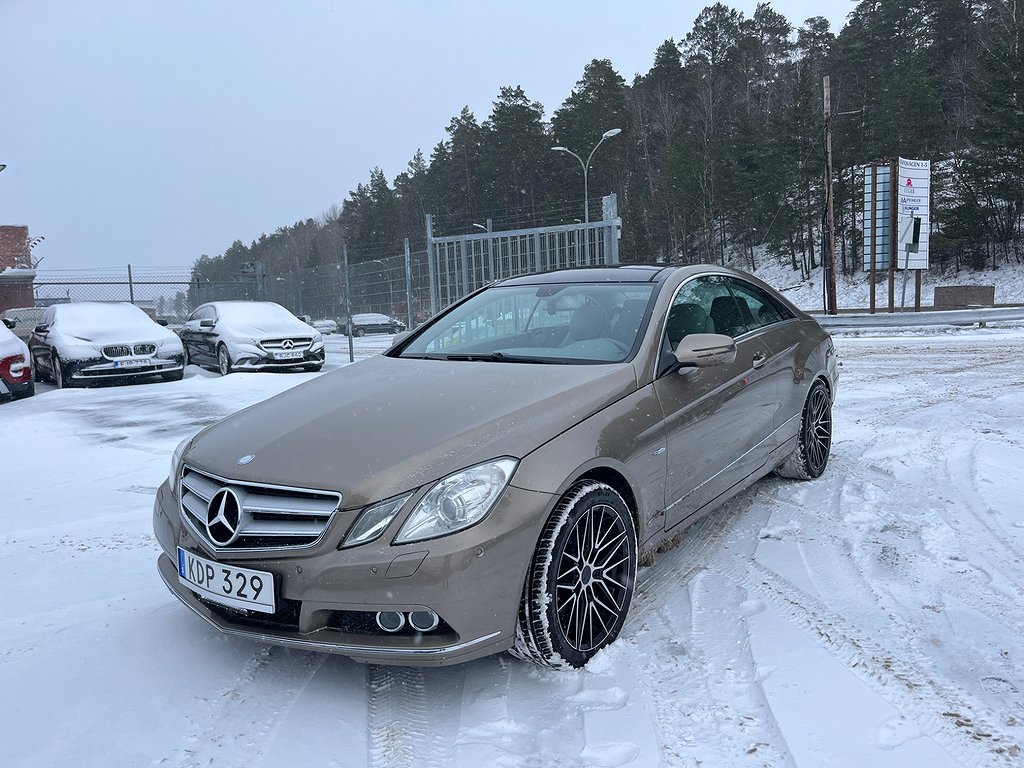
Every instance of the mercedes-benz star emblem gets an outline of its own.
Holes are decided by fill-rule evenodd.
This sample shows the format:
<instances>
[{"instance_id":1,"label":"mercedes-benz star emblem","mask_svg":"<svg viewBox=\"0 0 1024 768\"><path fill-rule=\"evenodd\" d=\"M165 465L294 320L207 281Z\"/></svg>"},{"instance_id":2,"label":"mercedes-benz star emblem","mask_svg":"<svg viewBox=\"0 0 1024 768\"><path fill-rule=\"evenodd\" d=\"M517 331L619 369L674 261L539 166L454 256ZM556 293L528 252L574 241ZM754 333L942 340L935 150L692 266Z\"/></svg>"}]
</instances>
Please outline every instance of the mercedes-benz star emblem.
<instances>
[{"instance_id":1,"label":"mercedes-benz star emblem","mask_svg":"<svg viewBox=\"0 0 1024 768\"><path fill-rule=\"evenodd\" d=\"M237 460L237 465L246 465L254 460L255 456L252 454L248 454L241 457Z\"/></svg>"},{"instance_id":2,"label":"mercedes-benz star emblem","mask_svg":"<svg viewBox=\"0 0 1024 768\"><path fill-rule=\"evenodd\" d=\"M283 340L281 345L283 349L287 350L291 350L294 346L294 340L288 339Z\"/></svg>"},{"instance_id":3,"label":"mercedes-benz star emblem","mask_svg":"<svg viewBox=\"0 0 1024 768\"><path fill-rule=\"evenodd\" d=\"M210 539L216 546L228 546L237 538L241 515L241 504L235 492L229 488L223 488L214 494L208 506L206 529Z\"/></svg>"}]
</instances>

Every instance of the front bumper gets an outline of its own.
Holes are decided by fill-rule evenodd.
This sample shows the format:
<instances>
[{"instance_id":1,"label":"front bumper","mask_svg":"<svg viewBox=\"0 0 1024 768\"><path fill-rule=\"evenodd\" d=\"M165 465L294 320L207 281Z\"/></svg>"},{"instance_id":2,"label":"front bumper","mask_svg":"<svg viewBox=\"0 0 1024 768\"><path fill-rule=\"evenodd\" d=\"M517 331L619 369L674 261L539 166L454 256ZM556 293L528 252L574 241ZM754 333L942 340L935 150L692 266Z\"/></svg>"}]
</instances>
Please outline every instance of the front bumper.
<instances>
[{"instance_id":1,"label":"front bumper","mask_svg":"<svg viewBox=\"0 0 1024 768\"><path fill-rule=\"evenodd\" d=\"M552 495L508 487L490 514L476 526L452 535L428 541L394 546L389 544L402 520L396 520L380 540L340 551L336 548L360 510L338 512L331 528L315 546L300 550L269 551L237 557L217 554L182 525L178 504L165 483L158 491L154 507L154 529L163 552L158 561L158 571L171 592L188 607L220 631L261 641L344 655L359 661L403 665L450 665L506 650L512 645L525 576L544 523L556 499ZM251 614L207 602L178 580L176 550L178 545L205 558L274 574L278 611L274 614ZM376 611L416 611L431 610L441 616L441 625L433 632L384 633L371 622Z\"/></svg>"},{"instance_id":2,"label":"front bumper","mask_svg":"<svg viewBox=\"0 0 1024 768\"><path fill-rule=\"evenodd\" d=\"M170 356L112 360L102 357L83 360L67 361L70 370L70 378L78 381L119 379L166 374L183 370L183 356L177 355Z\"/></svg>"},{"instance_id":3,"label":"front bumper","mask_svg":"<svg viewBox=\"0 0 1024 768\"><path fill-rule=\"evenodd\" d=\"M317 348L302 351L302 357L291 360L285 360L275 359L274 354L256 347L243 347L234 354L232 366L233 370L244 371L273 370L287 370L303 368L308 366L323 365L325 358L325 347L322 345Z\"/></svg>"}]
</instances>

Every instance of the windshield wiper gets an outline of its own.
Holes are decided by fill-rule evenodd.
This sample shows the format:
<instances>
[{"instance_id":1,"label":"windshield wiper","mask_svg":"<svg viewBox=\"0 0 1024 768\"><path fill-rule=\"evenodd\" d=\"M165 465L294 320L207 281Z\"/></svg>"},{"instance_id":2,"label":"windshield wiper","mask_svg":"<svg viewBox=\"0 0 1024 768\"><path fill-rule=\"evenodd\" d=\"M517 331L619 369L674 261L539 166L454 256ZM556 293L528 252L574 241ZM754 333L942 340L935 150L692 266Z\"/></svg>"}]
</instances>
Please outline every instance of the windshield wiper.
<instances>
[{"instance_id":1,"label":"windshield wiper","mask_svg":"<svg viewBox=\"0 0 1024 768\"><path fill-rule=\"evenodd\" d=\"M565 360L553 358L516 355L511 355L503 353L499 351L485 354L448 354L445 359L453 361L477 361L522 363L555 364L564 365L569 363Z\"/></svg>"}]
</instances>

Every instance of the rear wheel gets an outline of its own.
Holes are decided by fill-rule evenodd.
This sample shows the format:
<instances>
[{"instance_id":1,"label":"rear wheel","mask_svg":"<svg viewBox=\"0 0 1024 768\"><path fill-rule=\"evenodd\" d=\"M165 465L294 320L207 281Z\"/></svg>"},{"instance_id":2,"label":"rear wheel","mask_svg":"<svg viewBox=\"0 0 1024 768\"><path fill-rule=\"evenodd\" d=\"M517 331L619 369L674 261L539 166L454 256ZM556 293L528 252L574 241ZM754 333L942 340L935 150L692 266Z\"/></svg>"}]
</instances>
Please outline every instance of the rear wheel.
<instances>
[{"instance_id":1,"label":"rear wheel","mask_svg":"<svg viewBox=\"0 0 1024 768\"><path fill-rule=\"evenodd\" d=\"M832 428L831 400L827 387L819 380L813 384L805 402L802 414L798 443L795 449L776 470L777 474L786 478L806 480L817 478L823 473L829 458Z\"/></svg>"},{"instance_id":2,"label":"rear wheel","mask_svg":"<svg viewBox=\"0 0 1024 768\"><path fill-rule=\"evenodd\" d=\"M632 516L623 498L610 486L594 481L580 481L573 486L559 502L545 526L527 576L512 653L521 658L552 668L581 667L602 648L615 640L623 626L632 599L637 565L637 536Z\"/></svg>"},{"instance_id":3,"label":"rear wheel","mask_svg":"<svg viewBox=\"0 0 1024 768\"><path fill-rule=\"evenodd\" d=\"M356 328L353 333L354 336L359 337L363 337L366 333L364 329L362 328Z\"/></svg>"},{"instance_id":4,"label":"rear wheel","mask_svg":"<svg viewBox=\"0 0 1024 768\"><path fill-rule=\"evenodd\" d=\"M217 358L218 362L218 369L221 375L225 376L230 374L232 369L232 363L230 355L225 345L221 344L218 348Z\"/></svg>"}]
</instances>

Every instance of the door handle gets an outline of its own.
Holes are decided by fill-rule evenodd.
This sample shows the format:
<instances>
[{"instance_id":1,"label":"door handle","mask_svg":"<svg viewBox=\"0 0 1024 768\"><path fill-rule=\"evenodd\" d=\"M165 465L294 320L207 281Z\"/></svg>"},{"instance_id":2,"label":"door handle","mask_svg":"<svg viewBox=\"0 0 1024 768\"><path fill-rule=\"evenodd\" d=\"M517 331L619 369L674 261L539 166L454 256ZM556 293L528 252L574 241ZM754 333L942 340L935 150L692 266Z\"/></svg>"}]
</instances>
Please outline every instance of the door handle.
<instances>
[{"instance_id":1,"label":"door handle","mask_svg":"<svg viewBox=\"0 0 1024 768\"><path fill-rule=\"evenodd\" d=\"M764 366L767 361L767 356L763 352L758 351L754 355L752 360L753 368L758 369Z\"/></svg>"}]
</instances>

